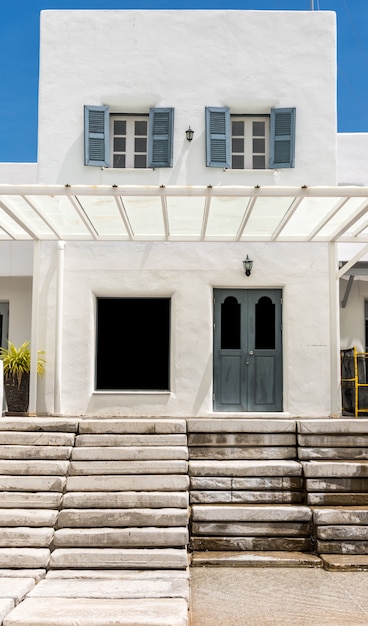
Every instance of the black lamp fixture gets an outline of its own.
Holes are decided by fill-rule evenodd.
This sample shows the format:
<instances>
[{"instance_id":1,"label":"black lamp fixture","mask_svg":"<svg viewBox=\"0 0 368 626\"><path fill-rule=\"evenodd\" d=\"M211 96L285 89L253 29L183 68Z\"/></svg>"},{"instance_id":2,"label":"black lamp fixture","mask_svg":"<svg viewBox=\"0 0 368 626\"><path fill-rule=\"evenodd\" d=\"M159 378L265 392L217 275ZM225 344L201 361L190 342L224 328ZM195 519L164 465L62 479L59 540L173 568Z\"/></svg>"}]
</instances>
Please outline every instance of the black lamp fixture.
<instances>
[{"instance_id":1,"label":"black lamp fixture","mask_svg":"<svg viewBox=\"0 0 368 626\"><path fill-rule=\"evenodd\" d=\"M186 139L190 142L192 141L194 132L191 128L190 125L186 131L185 130L186 134Z\"/></svg>"},{"instance_id":2,"label":"black lamp fixture","mask_svg":"<svg viewBox=\"0 0 368 626\"><path fill-rule=\"evenodd\" d=\"M247 256L245 260L243 261L243 265L245 272L246 276L250 276L253 265L253 260L251 260L247 253Z\"/></svg>"}]
</instances>

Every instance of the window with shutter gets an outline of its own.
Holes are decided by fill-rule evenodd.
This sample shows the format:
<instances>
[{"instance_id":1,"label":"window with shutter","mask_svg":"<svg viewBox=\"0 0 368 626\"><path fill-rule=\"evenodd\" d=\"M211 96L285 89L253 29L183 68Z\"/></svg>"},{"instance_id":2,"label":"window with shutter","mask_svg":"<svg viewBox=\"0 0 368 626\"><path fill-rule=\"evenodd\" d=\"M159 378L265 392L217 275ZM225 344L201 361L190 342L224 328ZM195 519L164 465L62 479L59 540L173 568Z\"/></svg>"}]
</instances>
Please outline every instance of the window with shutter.
<instances>
[{"instance_id":1,"label":"window with shutter","mask_svg":"<svg viewBox=\"0 0 368 626\"><path fill-rule=\"evenodd\" d=\"M230 109L227 107L206 107L205 111L206 131L206 165L209 167L231 168L230 129Z\"/></svg>"},{"instance_id":2,"label":"window with shutter","mask_svg":"<svg viewBox=\"0 0 368 626\"><path fill-rule=\"evenodd\" d=\"M270 137L270 168L293 168L295 165L295 128L296 108L275 108L271 110Z\"/></svg>"},{"instance_id":3,"label":"window with shutter","mask_svg":"<svg viewBox=\"0 0 368 626\"><path fill-rule=\"evenodd\" d=\"M149 131L148 154L148 167L154 168L167 167L172 167L173 163L173 138L174 116L174 108L151 108L149 115Z\"/></svg>"},{"instance_id":4,"label":"window with shutter","mask_svg":"<svg viewBox=\"0 0 368 626\"><path fill-rule=\"evenodd\" d=\"M84 112L85 127L84 125L85 154L84 161L85 165L104 167L109 165L109 107L105 106L99 106L85 105Z\"/></svg>"}]
</instances>

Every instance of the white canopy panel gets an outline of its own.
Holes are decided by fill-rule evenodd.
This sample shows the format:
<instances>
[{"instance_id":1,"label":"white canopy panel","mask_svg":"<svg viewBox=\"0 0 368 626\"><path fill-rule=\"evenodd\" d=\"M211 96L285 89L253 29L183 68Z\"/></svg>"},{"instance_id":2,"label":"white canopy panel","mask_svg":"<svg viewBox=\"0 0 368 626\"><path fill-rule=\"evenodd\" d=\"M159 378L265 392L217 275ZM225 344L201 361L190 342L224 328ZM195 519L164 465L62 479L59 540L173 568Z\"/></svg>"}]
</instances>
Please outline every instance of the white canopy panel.
<instances>
[{"instance_id":1,"label":"white canopy panel","mask_svg":"<svg viewBox=\"0 0 368 626\"><path fill-rule=\"evenodd\" d=\"M36 240L195 241L328 241L354 243L368 243L368 187L229 187L152 187L148 186L16 185L0 185L0 240Z\"/></svg>"}]
</instances>

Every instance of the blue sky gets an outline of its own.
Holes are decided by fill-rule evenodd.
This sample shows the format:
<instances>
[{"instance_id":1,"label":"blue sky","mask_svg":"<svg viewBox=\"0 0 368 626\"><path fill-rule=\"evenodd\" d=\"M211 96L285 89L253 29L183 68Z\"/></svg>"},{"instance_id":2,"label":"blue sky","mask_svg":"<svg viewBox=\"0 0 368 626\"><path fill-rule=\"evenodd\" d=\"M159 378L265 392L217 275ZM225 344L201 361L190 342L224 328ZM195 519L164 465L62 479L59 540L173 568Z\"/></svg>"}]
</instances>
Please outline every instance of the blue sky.
<instances>
[{"instance_id":1,"label":"blue sky","mask_svg":"<svg viewBox=\"0 0 368 626\"><path fill-rule=\"evenodd\" d=\"M338 43L338 132L368 132L368 39L366 34L368 23L368 0L90 0L0 0L0 162L31 162L37 160L37 100L38 78L39 28L40 11L44 9L213 9L294 10L303 11L310 10L335 11L337 15Z\"/></svg>"}]
</instances>

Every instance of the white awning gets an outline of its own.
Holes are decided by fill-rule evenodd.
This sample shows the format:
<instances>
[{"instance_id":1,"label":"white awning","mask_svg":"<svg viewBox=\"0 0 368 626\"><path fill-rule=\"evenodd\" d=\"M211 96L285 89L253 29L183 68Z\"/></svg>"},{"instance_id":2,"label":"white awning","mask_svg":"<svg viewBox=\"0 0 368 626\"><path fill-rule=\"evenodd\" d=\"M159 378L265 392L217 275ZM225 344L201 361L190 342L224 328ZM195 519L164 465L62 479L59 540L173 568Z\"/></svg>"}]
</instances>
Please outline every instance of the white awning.
<instances>
[{"instance_id":1,"label":"white awning","mask_svg":"<svg viewBox=\"0 0 368 626\"><path fill-rule=\"evenodd\" d=\"M254 241L368 243L368 187L221 187L138 186L32 185L0 185L0 240L28 240L165 241Z\"/></svg>"}]
</instances>

